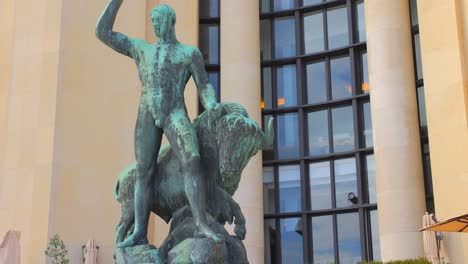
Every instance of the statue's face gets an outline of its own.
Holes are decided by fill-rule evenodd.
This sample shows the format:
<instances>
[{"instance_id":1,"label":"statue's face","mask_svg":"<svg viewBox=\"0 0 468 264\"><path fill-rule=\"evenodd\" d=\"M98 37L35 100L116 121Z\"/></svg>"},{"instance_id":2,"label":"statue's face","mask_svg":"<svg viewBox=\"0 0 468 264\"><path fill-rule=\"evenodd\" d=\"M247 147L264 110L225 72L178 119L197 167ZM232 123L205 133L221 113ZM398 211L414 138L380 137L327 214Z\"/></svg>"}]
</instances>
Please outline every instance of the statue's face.
<instances>
[{"instance_id":1,"label":"statue's face","mask_svg":"<svg viewBox=\"0 0 468 264\"><path fill-rule=\"evenodd\" d=\"M151 18L152 23L155 34L158 37L160 37L164 35L166 30L167 30L167 26L163 24L169 24L166 22L163 20L167 20L164 15L158 12L153 12Z\"/></svg>"}]
</instances>

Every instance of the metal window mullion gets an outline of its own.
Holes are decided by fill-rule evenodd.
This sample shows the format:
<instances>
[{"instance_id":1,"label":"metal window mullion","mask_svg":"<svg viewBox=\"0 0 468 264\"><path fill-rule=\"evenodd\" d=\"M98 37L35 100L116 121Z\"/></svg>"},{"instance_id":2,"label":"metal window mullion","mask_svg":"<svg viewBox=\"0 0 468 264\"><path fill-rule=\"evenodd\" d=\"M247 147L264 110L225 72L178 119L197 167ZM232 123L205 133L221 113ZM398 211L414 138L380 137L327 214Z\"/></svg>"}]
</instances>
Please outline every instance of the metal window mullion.
<instances>
[{"instance_id":1,"label":"metal window mullion","mask_svg":"<svg viewBox=\"0 0 468 264\"><path fill-rule=\"evenodd\" d=\"M324 41L324 50L327 51L328 51L328 22L327 13L327 9L323 9L322 11L323 19L323 23Z\"/></svg>"},{"instance_id":2,"label":"metal window mullion","mask_svg":"<svg viewBox=\"0 0 468 264\"><path fill-rule=\"evenodd\" d=\"M352 0L348 0L346 1L347 11L348 31L348 35L349 41L348 45L352 43L358 42L356 38L355 25L354 27L355 22L354 9L353 1Z\"/></svg>"},{"instance_id":3,"label":"metal window mullion","mask_svg":"<svg viewBox=\"0 0 468 264\"><path fill-rule=\"evenodd\" d=\"M367 248L367 244L368 236L366 235L365 224L365 209L363 208L359 208L358 212L359 224L360 241L361 249L361 256L362 260L366 261L369 260L367 253L368 252Z\"/></svg>"},{"instance_id":4,"label":"metal window mullion","mask_svg":"<svg viewBox=\"0 0 468 264\"><path fill-rule=\"evenodd\" d=\"M334 246L334 251L335 263L339 263L339 256L338 239L338 234L337 219L337 215L335 214L332 215L333 223L333 236L334 242L333 240Z\"/></svg>"},{"instance_id":5,"label":"metal window mullion","mask_svg":"<svg viewBox=\"0 0 468 264\"><path fill-rule=\"evenodd\" d=\"M308 207L308 201L307 203L308 197L306 196L307 192L307 186L308 188L307 181L306 164L304 160L301 160L300 165L301 195L301 204L302 208L301 209L302 213L301 217L302 221L302 230L303 248L302 246L303 252L303 260L308 261L309 257L309 249L308 251L309 245L309 237L307 234L308 230L307 219L307 215L305 214L305 210L306 212Z\"/></svg>"}]
</instances>

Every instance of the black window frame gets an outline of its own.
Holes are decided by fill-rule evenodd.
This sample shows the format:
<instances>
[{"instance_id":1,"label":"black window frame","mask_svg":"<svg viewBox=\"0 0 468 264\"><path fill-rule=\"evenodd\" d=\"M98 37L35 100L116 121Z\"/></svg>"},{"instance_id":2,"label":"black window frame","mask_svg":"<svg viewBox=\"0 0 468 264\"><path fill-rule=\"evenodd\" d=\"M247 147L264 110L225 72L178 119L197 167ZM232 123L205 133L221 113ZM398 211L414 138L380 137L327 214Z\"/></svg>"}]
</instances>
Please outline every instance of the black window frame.
<instances>
[{"instance_id":1,"label":"black window frame","mask_svg":"<svg viewBox=\"0 0 468 264\"><path fill-rule=\"evenodd\" d=\"M339 261L337 221L337 215L344 213L357 212L359 217L361 248L361 257L363 261L373 260L372 240L370 222L370 212L378 209L376 203L368 204L368 189L366 167L366 156L375 154L373 146L365 148L365 140L362 133L364 125L362 105L370 101L369 93L363 93L357 92L362 82L362 70L361 53L366 52L366 41L359 41L357 14L357 4L364 2L360 0L334 0L302 7L303 0L296 0L294 9L274 11L274 0L270 0L270 13L261 13L260 5L260 20L270 19L271 60L261 61L262 85L262 99L263 97L263 68L271 67L271 78L272 109L262 109L262 122L266 121L265 116L274 116L287 113L298 113L299 121L299 157L292 159L278 159L277 146L277 141L274 142L274 154L273 159L266 159L264 154L263 167L273 167L275 198L275 213L264 214L264 220L274 219L276 226L276 238L275 263L281 263L281 248L280 219L298 217L302 220L303 242L303 255L304 263L313 263L313 252L311 222L312 217L318 216L329 215L333 218L335 261ZM320 210L311 210L310 201L309 178L309 164L315 162L330 161L330 172L332 205L336 204L334 163L337 159L354 158L356 165L358 200L357 205L343 208L335 208ZM278 173L280 165L300 165L301 196L302 210L298 212L279 213L279 177ZM331 118L332 109L341 106L351 106L353 113L354 134L355 146L353 150L339 153L333 153L333 134ZM328 110L328 132L330 148L330 154L314 156L308 156L307 123L307 114L312 111ZM330 59L341 55L348 55L350 60L352 93L351 97L331 101ZM275 59L275 31L274 18L294 17L296 22L295 34L296 38L296 56L285 58ZM328 25L326 9L345 5L347 11L349 42L347 46L328 50ZM276 68L287 64L295 64L297 68L296 74L297 106L278 108ZM303 28L304 24L303 17L305 13L322 11L324 22L324 50L316 53L305 54ZM327 100L323 102L308 104L307 98L306 67L309 63L325 60L327 79L326 83L327 93ZM275 129L277 126L277 117L274 121Z\"/></svg>"}]
</instances>

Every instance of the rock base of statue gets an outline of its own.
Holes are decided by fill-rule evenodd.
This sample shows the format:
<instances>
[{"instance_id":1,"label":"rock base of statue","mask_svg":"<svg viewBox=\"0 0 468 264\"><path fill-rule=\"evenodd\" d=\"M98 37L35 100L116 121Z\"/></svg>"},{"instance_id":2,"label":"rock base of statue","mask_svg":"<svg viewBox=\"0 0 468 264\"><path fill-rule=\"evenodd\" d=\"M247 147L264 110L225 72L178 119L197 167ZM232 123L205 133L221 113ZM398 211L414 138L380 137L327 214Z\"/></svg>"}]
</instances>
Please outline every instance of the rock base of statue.
<instances>
[{"instance_id":1,"label":"rock base of statue","mask_svg":"<svg viewBox=\"0 0 468 264\"><path fill-rule=\"evenodd\" d=\"M140 245L132 247L124 248L116 248L114 251L114 256L116 264L134 264L138 263L144 264L142 263L161 264L165 264L164 260L160 256L159 251L153 245L148 244L144 245Z\"/></svg>"},{"instance_id":2,"label":"rock base of statue","mask_svg":"<svg viewBox=\"0 0 468 264\"><path fill-rule=\"evenodd\" d=\"M248 262L245 248L242 242L238 237L230 235L221 224L217 223L213 218L209 217L209 226L224 240L216 244L213 240L205 238L194 238L195 229L195 223L193 217L188 217L179 222L175 218L171 225L171 230L168 236L159 249L151 245L147 245L115 250L115 258L117 264L153 263L182 264L216 264L220 263L229 264L248 264Z\"/></svg>"}]
</instances>

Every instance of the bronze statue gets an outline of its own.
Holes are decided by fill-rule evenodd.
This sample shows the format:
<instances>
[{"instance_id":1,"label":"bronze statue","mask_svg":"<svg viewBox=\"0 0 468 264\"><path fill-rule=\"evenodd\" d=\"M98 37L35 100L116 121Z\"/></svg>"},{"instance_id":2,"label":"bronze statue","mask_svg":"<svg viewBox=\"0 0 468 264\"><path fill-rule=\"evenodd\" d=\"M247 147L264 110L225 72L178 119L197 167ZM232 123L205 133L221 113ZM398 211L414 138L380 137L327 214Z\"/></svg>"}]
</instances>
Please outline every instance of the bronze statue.
<instances>
[{"instance_id":1,"label":"bronze statue","mask_svg":"<svg viewBox=\"0 0 468 264\"><path fill-rule=\"evenodd\" d=\"M96 29L96 35L102 42L116 51L133 59L137 65L142 87L138 117L135 130L136 179L134 199L135 205L135 227L133 233L124 241L118 244L119 248L147 244L147 229L150 212L152 176L157 168L156 162L160 147L163 133L165 133L175 154L180 161L185 184L185 193L188 199L197 227L196 236L209 238L215 241L220 241L220 237L208 227L205 213L206 209L206 198L205 183L200 171L200 155L197 137L188 117L184 101L184 92L185 86L191 76L195 80L199 93L200 100L205 109L213 116L219 116L220 108L215 99L215 94L204 67L204 62L201 52L195 47L183 45L177 41L175 33L176 16L174 10L166 5L161 5L151 10L151 20L158 40L154 45L143 40L131 38L121 33L113 31L113 27L119 8L124 0L111 0L99 19Z\"/></svg>"}]
</instances>

